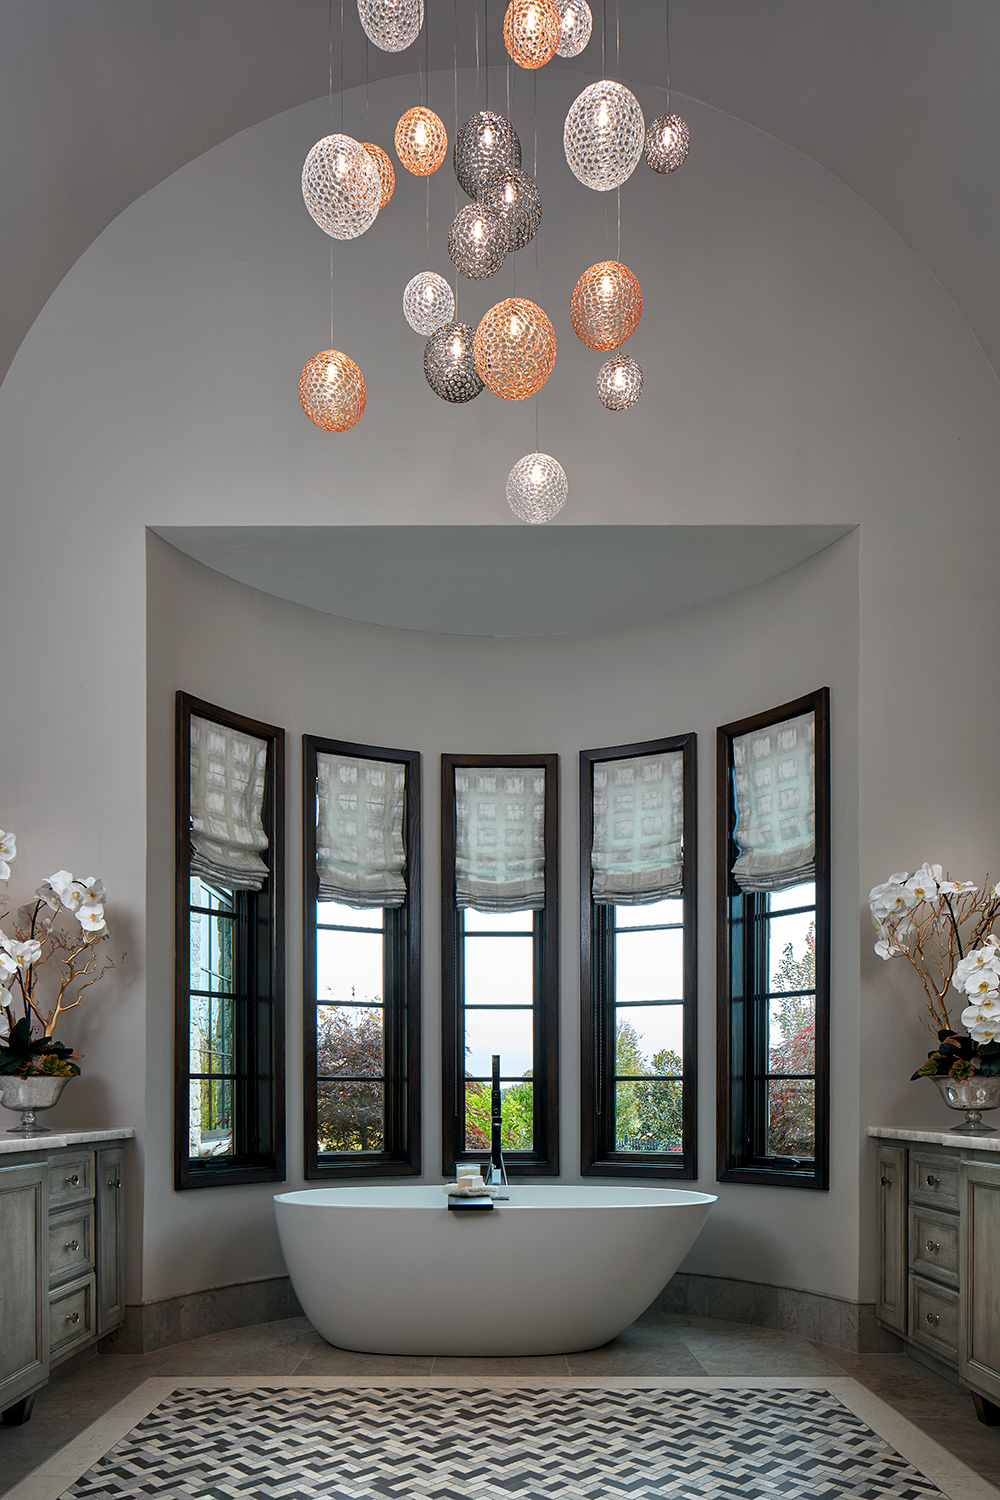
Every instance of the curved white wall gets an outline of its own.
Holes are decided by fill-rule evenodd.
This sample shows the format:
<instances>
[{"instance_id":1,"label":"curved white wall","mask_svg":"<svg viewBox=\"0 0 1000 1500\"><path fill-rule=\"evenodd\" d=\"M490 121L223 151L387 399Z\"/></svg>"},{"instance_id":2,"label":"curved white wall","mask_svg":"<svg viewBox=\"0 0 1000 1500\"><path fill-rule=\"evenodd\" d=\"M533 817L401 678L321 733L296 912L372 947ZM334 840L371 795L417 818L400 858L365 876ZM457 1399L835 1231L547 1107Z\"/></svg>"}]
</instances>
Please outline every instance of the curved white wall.
<instances>
[{"instance_id":1,"label":"curved white wall","mask_svg":"<svg viewBox=\"0 0 1000 1500\"><path fill-rule=\"evenodd\" d=\"M85 1076L54 1118L135 1124L141 1135L130 1184L133 1300L273 1270L265 1193L229 1189L224 1220L253 1229L231 1255L212 1249L211 1193L168 1196L170 1145L161 1101L171 1065L162 1024L170 1005L161 956L171 917L159 890L164 851L152 840L149 908L145 903L145 525L503 523L506 470L534 441L532 403L504 405L487 393L465 409L445 406L424 386L420 344L395 307L405 279L424 264L424 185L407 178L369 237L337 249L338 344L360 359L370 400L359 427L338 438L317 433L299 412L295 386L303 360L326 343L328 243L302 209L297 181L305 151L326 128L326 105L314 104L255 127L182 170L124 212L74 267L37 320L0 391L0 449L5 513L0 604L7 682L0 732L5 825L21 835L13 896L60 864L99 869L111 893L116 929L127 931L129 970L73 1034L87 1055ZM692 153L682 172L664 182L641 170L622 192L622 255L644 284L644 316L632 343L647 377L642 405L623 419L604 414L591 390L598 359L574 341L567 311L576 275L605 252L604 207L614 253L614 205L578 186L560 158L561 118L579 81L566 73L539 80L539 177L546 213L538 243L539 299L554 319L561 353L541 400L541 445L564 459L572 485L564 520L578 523L860 522L856 609L814 644L835 657L828 679L858 659L858 718L835 718L843 775L857 756L860 837L845 833L838 878L848 913L836 962L855 965L860 892L890 871L932 856L973 877L996 860L995 674L998 434L996 381L963 322L927 271L875 215L818 167L737 121L691 103ZM853 1230L824 1247L831 1208L865 1220L868 1191L859 1180L859 1129L873 1119L940 1119L940 1105L906 1080L923 1047L913 983L863 957L864 1008L845 984L835 1024L854 1032L833 1083L839 1129L833 1197L734 1188L714 1221L733 1233L705 1241L703 1265L850 1296L869 1274ZM764 627L731 696L715 689L719 661L679 622L676 692L696 675L707 692L694 727L707 736L715 724L820 684L819 657L787 683L779 665L812 633L812 595L790 582L800 617L782 612L780 583L733 602L737 640L748 620ZM481 645L483 661L539 694L547 644ZM372 136L385 141L417 84L399 79L371 90ZM432 179L433 263L444 269L443 232L455 204L451 178ZM462 288L461 314L473 321L512 285L506 267L494 285ZM564 704L558 748L613 740ZM172 794L159 742L150 745L150 827ZM602 723L642 699L637 679L622 706L607 672L597 695ZM196 689L222 702L239 638ZM480 731L455 705L443 716L458 742ZM527 84L517 77L514 117L528 143ZM449 117L450 79L431 77L431 98ZM702 1165L711 1161L710 1089L704 1095ZM812 565L823 573L856 544L848 539ZM518 267L518 291L534 289L533 252ZM363 102L349 96L345 128L361 130ZM454 649L434 638L427 660L447 664ZM710 865L708 813L702 821L703 879ZM406 742L405 724L394 717L384 740ZM144 984L143 934L157 960ZM461 114L472 108L471 80L463 76ZM149 683L153 715L164 683ZM660 716L629 733L659 732ZM325 625L351 642L356 627ZM648 115L660 102L641 90Z\"/></svg>"}]
</instances>

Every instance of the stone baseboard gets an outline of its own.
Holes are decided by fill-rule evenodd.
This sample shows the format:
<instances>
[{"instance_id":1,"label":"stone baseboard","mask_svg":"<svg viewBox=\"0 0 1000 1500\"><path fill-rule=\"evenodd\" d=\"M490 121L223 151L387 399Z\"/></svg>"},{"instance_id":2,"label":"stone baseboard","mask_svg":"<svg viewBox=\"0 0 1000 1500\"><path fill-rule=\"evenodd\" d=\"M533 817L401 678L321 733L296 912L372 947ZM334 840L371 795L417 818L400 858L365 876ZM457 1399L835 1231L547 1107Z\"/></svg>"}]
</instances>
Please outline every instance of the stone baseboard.
<instances>
[{"instance_id":1,"label":"stone baseboard","mask_svg":"<svg viewBox=\"0 0 1000 1500\"><path fill-rule=\"evenodd\" d=\"M287 1276L215 1288L145 1304L128 1306L125 1325L111 1337L116 1344L137 1353L146 1353L177 1343L237 1328L302 1316L302 1311Z\"/></svg>"},{"instance_id":2,"label":"stone baseboard","mask_svg":"<svg viewBox=\"0 0 1000 1500\"><path fill-rule=\"evenodd\" d=\"M860 1353L902 1351L903 1342L877 1322L873 1303L857 1303L830 1296L759 1283L678 1272L651 1305L657 1310L737 1322L789 1333L833 1347Z\"/></svg>"}]
</instances>

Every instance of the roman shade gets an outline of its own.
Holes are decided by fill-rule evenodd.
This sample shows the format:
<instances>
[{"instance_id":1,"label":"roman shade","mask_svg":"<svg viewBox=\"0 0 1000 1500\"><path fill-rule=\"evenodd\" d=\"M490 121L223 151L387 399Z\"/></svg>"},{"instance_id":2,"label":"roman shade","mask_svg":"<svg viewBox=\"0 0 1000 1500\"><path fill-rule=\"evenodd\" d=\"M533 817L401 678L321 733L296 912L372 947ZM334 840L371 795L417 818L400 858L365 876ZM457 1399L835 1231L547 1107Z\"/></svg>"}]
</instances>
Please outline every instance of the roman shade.
<instances>
[{"instance_id":1,"label":"roman shade","mask_svg":"<svg viewBox=\"0 0 1000 1500\"><path fill-rule=\"evenodd\" d=\"M734 877L743 891L779 890L815 879L815 714L811 712L733 738L733 774L737 818L734 839L740 851L732 869Z\"/></svg>"},{"instance_id":2,"label":"roman shade","mask_svg":"<svg viewBox=\"0 0 1000 1500\"><path fill-rule=\"evenodd\" d=\"M191 874L230 890L260 890L270 871L261 856L269 844L261 819L267 766L267 742L242 731L192 715L190 721L190 782Z\"/></svg>"},{"instance_id":3,"label":"roman shade","mask_svg":"<svg viewBox=\"0 0 1000 1500\"><path fill-rule=\"evenodd\" d=\"M456 906L494 912L544 909L545 902L544 859L545 767L486 767L455 768L456 846Z\"/></svg>"},{"instance_id":4,"label":"roman shade","mask_svg":"<svg viewBox=\"0 0 1000 1500\"><path fill-rule=\"evenodd\" d=\"M319 901L337 901L356 908L402 907L406 899L405 854L403 831L406 785L406 765L402 763L317 752L316 762L317 808L316 859Z\"/></svg>"},{"instance_id":5,"label":"roman shade","mask_svg":"<svg viewBox=\"0 0 1000 1500\"><path fill-rule=\"evenodd\" d=\"M681 894L683 882L684 817L683 752L679 750L594 763L593 774L592 893L595 904L643 905Z\"/></svg>"}]
</instances>

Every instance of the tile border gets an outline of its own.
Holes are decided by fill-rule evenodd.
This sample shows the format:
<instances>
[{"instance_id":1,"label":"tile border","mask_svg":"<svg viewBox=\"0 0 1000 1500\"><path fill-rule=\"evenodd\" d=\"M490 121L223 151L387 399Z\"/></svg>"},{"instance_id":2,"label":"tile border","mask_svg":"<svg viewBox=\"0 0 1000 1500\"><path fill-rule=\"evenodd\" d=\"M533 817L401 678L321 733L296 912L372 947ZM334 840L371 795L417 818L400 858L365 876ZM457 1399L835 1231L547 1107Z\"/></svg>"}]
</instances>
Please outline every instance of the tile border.
<instances>
[{"instance_id":1,"label":"tile border","mask_svg":"<svg viewBox=\"0 0 1000 1500\"><path fill-rule=\"evenodd\" d=\"M881 1400L850 1377L722 1376L686 1377L617 1377L613 1376L532 1378L522 1376L459 1378L424 1376L324 1377L259 1375L218 1377L155 1377L146 1381L7 1493L5 1500L58 1500L63 1491L167 1397L184 1388L219 1389L318 1389L322 1390L378 1388L501 1389L655 1389L659 1390L790 1389L826 1391L845 1406L951 1500L1000 1500L1000 1492Z\"/></svg>"},{"instance_id":2,"label":"tile border","mask_svg":"<svg viewBox=\"0 0 1000 1500\"><path fill-rule=\"evenodd\" d=\"M854 1353L900 1353L904 1342L877 1323L874 1303L858 1303L828 1295L736 1279L678 1272L653 1302L654 1311L717 1319L772 1329Z\"/></svg>"}]
</instances>

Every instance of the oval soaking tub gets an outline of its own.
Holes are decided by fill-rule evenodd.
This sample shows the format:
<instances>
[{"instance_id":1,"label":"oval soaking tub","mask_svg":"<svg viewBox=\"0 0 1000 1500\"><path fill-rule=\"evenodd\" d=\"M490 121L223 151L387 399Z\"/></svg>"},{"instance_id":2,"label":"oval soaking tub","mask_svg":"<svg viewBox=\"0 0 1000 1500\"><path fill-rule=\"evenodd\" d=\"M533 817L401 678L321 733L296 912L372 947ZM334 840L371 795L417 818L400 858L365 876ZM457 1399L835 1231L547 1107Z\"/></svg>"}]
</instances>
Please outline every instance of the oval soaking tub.
<instances>
[{"instance_id":1,"label":"oval soaking tub","mask_svg":"<svg viewBox=\"0 0 1000 1500\"><path fill-rule=\"evenodd\" d=\"M510 1197L485 1213L451 1213L441 1185L322 1188L279 1194L274 1198L280 1242L291 1281L306 1316L326 1341L341 1348L378 1353L426 1355L531 1355L577 1351L606 1343L642 1314L676 1270L698 1234L715 1198L698 1192L661 1188L514 1184L508 1190Z\"/></svg>"}]
</instances>

